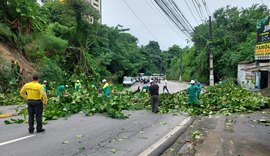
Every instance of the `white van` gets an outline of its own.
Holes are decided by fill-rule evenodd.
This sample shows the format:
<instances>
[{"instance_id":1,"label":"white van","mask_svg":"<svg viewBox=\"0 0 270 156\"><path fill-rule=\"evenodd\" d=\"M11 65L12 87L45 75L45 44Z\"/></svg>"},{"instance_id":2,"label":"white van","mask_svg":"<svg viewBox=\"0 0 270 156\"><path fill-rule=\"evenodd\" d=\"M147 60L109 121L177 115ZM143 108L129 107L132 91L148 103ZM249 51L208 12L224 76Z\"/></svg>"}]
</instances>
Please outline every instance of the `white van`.
<instances>
[{"instance_id":1,"label":"white van","mask_svg":"<svg viewBox=\"0 0 270 156\"><path fill-rule=\"evenodd\" d=\"M130 77L125 76L123 79L123 85L130 86L132 85L136 82L135 79L136 78Z\"/></svg>"}]
</instances>

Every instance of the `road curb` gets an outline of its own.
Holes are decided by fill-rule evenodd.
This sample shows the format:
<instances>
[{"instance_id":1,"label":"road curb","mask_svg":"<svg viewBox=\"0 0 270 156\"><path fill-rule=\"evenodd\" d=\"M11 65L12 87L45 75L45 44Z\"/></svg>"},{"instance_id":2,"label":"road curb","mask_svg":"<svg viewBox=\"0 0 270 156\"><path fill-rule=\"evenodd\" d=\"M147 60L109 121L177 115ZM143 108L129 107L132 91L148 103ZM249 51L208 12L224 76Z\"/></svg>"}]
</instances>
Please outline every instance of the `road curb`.
<instances>
[{"instance_id":1,"label":"road curb","mask_svg":"<svg viewBox=\"0 0 270 156\"><path fill-rule=\"evenodd\" d=\"M0 114L0 118L6 118L14 116L17 116L19 114L15 113L3 113L5 114Z\"/></svg>"},{"instance_id":2,"label":"road curb","mask_svg":"<svg viewBox=\"0 0 270 156\"><path fill-rule=\"evenodd\" d=\"M178 125L168 133L159 140L144 151L138 155L141 156L154 156L159 155L161 154L173 144L179 136L185 132L186 128L187 128L193 123L194 119L195 118L189 117L187 117Z\"/></svg>"}]
</instances>

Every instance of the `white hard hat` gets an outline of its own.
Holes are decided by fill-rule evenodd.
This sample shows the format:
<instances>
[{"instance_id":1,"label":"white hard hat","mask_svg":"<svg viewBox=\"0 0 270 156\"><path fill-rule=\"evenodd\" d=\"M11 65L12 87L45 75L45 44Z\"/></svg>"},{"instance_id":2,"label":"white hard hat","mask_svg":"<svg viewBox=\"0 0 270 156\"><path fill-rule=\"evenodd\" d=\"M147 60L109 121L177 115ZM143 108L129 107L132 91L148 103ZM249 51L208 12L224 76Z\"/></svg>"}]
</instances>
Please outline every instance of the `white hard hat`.
<instances>
[{"instance_id":1,"label":"white hard hat","mask_svg":"<svg viewBox=\"0 0 270 156\"><path fill-rule=\"evenodd\" d=\"M193 80L192 79L190 83L192 84L195 84L195 81Z\"/></svg>"},{"instance_id":2,"label":"white hard hat","mask_svg":"<svg viewBox=\"0 0 270 156\"><path fill-rule=\"evenodd\" d=\"M47 81L45 80L42 82L47 83Z\"/></svg>"},{"instance_id":3,"label":"white hard hat","mask_svg":"<svg viewBox=\"0 0 270 156\"><path fill-rule=\"evenodd\" d=\"M154 80L150 80L150 83L154 83Z\"/></svg>"},{"instance_id":4,"label":"white hard hat","mask_svg":"<svg viewBox=\"0 0 270 156\"><path fill-rule=\"evenodd\" d=\"M106 82L106 79L103 79L102 81L103 83Z\"/></svg>"},{"instance_id":5,"label":"white hard hat","mask_svg":"<svg viewBox=\"0 0 270 156\"><path fill-rule=\"evenodd\" d=\"M68 88L68 85L65 85L66 88Z\"/></svg>"},{"instance_id":6,"label":"white hard hat","mask_svg":"<svg viewBox=\"0 0 270 156\"><path fill-rule=\"evenodd\" d=\"M78 80L76 80L76 82L81 82Z\"/></svg>"}]
</instances>

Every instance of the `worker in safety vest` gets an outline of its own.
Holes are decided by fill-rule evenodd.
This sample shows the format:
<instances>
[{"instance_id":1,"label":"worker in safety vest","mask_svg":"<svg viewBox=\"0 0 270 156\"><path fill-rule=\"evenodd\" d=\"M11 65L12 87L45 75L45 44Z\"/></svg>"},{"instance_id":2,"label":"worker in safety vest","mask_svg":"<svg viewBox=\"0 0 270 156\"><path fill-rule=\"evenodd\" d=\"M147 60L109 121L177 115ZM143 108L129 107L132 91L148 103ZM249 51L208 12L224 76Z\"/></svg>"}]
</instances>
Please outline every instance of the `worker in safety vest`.
<instances>
[{"instance_id":1,"label":"worker in safety vest","mask_svg":"<svg viewBox=\"0 0 270 156\"><path fill-rule=\"evenodd\" d=\"M195 85L195 81L193 80L192 79L190 85L187 90L188 98L188 104L197 105L198 103L198 99L197 95L199 88Z\"/></svg>"},{"instance_id":2,"label":"worker in safety vest","mask_svg":"<svg viewBox=\"0 0 270 156\"><path fill-rule=\"evenodd\" d=\"M57 91L56 92L57 96L62 96L64 93L66 89L67 87L68 89L68 85L61 85L57 87Z\"/></svg>"},{"instance_id":3,"label":"worker in safety vest","mask_svg":"<svg viewBox=\"0 0 270 156\"><path fill-rule=\"evenodd\" d=\"M110 87L106 80L104 78L102 81L103 85L102 90L105 96L109 96L110 94Z\"/></svg>"},{"instance_id":4,"label":"worker in safety vest","mask_svg":"<svg viewBox=\"0 0 270 156\"><path fill-rule=\"evenodd\" d=\"M44 80L42 86L44 91L47 93L47 82L48 81Z\"/></svg>"},{"instance_id":5,"label":"worker in safety vest","mask_svg":"<svg viewBox=\"0 0 270 156\"><path fill-rule=\"evenodd\" d=\"M81 84L79 80L76 80L75 86L75 90L76 92L80 91L81 87Z\"/></svg>"},{"instance_id":6,"label":"worker in safety vest","mask_svg":"<svg viewBox=\"0 0 270 156\"><path fill-rule=\"evenodd\" d=\"M37 125L36 127L37 133L43 132L46 130L42 128L42 121L43 105L47 105L47 97L41 84L39 83L38 82L39 78L37 75L33 75L33 81L25 84L22 88L20 92L20 94L26 101L27 99L28 111L29 117L28 121L29 125L29 129L28 129L31 134L34 132L34 115L36 115L36 121Z\"/></svg>"}]
</instances>

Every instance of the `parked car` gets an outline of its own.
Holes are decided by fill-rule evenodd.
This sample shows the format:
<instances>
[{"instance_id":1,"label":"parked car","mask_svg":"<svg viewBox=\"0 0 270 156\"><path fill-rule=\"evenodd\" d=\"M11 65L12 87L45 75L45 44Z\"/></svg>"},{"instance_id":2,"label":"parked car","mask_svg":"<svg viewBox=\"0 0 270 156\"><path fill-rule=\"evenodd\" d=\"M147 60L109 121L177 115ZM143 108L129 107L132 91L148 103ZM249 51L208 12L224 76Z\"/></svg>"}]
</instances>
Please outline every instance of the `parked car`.
<instances>
[{"instance_id":1,"label":"parked car","mask_svg":"<svg viewBox=\"0 0 270 156\"><path fill-rule=\"evenodd\" d=\"M130 86L132 85L136 82L135 79L136 78L130 77L125 76L123 79L123 85Z\"/></svg>"}]
</instances>

